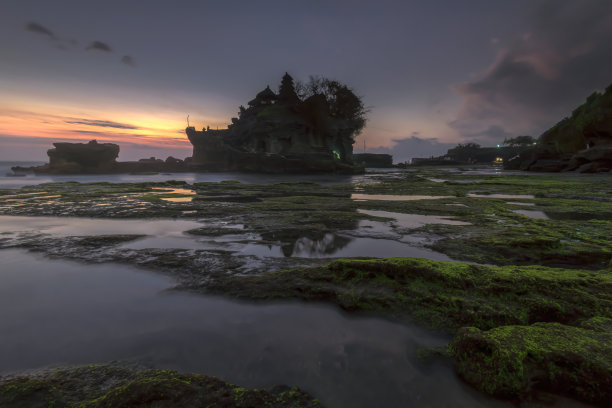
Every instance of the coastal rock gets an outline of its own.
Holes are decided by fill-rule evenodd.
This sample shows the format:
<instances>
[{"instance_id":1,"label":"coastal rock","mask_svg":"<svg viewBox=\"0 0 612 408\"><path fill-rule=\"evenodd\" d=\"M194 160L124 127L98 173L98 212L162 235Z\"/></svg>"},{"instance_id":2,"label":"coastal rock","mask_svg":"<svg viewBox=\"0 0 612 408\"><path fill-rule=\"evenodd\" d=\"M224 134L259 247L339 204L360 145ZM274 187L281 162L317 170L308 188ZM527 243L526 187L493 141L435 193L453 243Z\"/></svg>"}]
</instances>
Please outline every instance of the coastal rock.
<instances>
[{"instance_id":1,"label":"coastal rock","mask_svg":"<svg viewBox=\"0 0 612 408\"><path fill-rule=\"evenodd\" d=\"M56 147L47 151L49 158L48 173L102 173L112 171L116 165L116 159L120 150L118 145L110 143L98 143L95 139L87 143L52 143Z\"/></svg>"},{"instance_id":2,"label":"coastal rock","mask_svg":"<svg viewBox=\"0 0 612 408\"><path fill-rule=\"evenodd\" d=\"M587 149L580 151L573 156L577 159L592 162L612 162L612 143L608 145L597 145Z\"/></svg>"},{"instance_id":3,"label":"coastal rock","mask_svg":"<svg viewBox=\"0 0 612 408\"><path fill-rule=\"evenodd\" d=\"M573 111L571 116L564 119L542 134L539 138L538 147L522 153L505 164L505 169L517 169L533 171L564 171L597 172L601 169L607 169L612 168L612 84L606 88L604 93L595 92L587 98L586 102Z\"/></svg>"},{"instance_id":4,"label":"coastal rock","mask_svg":"<svg viewBox=\"0 0 612 408\"><path fill-rule=\"evenodd\" d=\"M295 91L292 78L285 73L278 95L267 87L248 103L248 108L240 107L238 118L233 118L227 129L215 129L205 128L199 131L189 125L185 131L193 147L192 168L210 171L240 171L309 173L318 172L362 172L364 168L354 165L353 158L354 135L365 125L363 104L346 86L333 81L321 80L314 94L300 99Z\"/></svg>"},{"instance_id":5,"label":"coastal rock","mask_svg":"<svg viewBox=\"0 0 612 408\"><path fill-rule=\"evenodd\" d=\"M501 326L485 332L471 326L460 329L450 347L456 371L466 381L485 393L504 398L524 398L528 393L541 390L563 394L602 406L608 406L612 398L612 370L609 344L612 339L612 333L605 327L582 328L555 323L541 322L528 326L515 325ZM590 321L609 323L609 319L595 318Z\"/></svg>"},{"instance_id":6,"label":"coastal rock","mask_svg":"<svg viewBox=\"0 0 612 408\"><path fill-rule=\"evenodd\" d=\"M568 160L550 159L541 159L537 160L528 167L529 171L552 172L559 172L566 168L568 164Z\"/></svg>"}]
</instances>

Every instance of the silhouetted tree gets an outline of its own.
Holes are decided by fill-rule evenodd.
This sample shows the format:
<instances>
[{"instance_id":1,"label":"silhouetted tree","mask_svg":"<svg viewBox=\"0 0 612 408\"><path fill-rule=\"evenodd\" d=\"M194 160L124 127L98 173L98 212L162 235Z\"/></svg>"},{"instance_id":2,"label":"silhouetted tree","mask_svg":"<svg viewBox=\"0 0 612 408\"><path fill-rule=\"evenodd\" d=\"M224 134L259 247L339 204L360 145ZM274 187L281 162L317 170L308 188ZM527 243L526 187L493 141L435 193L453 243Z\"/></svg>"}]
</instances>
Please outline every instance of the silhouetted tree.
<instances>
[{"instance_id":1,"label":"silhouetted tree","mask_svg":"<svg viewBox=\"0 0 612 408\"><path fill-rule=\"evenodd\" d=\"M463 144L459 144L455 147L448 150L446 155L456 160L467 161L471 161L478 153L481 147L479 144L470 142Z\"/></svg>"},{"instance_id":2,"label":"silhouetted tree","mask_svg":"<svg viewBox=\"0 0 612 408\"><path fill-rule=\"evenodd\" d=\"M358 135L365 126L367 120L366 115L368 111L363 104L362 100L347 86L338 81L318 76L310 76L308 83L297 82L295 87L298 97L303 100L314 95L323 95L327 102L330 113L333 117L347 120L351 126L355 129L354 135Z\"/></svg>"},{"instance_id":3,"label":"silhouetted tree","mask_svg":"<svg viewBox=\"0 0 612 408\"><path fill-rule=\"evenodd\" d=\"M532 145L537 141L531 136L524 135L508 139L504 139L503 144L502 142L503 145L512 146L525 146Z\"/></svg>"},{"instance_id":4,"label":"silhouetted tree","mask_svg":"<svg viewBox=\"0 0 612 408\"><path fill-rule=\"evenodd\" d=\"M281 84L279 88L278 99L283 103L289 105L293 105L297 104L300 100L295 90L293 78L286 72L282 79Z\"/></svg>"}]
</instances>

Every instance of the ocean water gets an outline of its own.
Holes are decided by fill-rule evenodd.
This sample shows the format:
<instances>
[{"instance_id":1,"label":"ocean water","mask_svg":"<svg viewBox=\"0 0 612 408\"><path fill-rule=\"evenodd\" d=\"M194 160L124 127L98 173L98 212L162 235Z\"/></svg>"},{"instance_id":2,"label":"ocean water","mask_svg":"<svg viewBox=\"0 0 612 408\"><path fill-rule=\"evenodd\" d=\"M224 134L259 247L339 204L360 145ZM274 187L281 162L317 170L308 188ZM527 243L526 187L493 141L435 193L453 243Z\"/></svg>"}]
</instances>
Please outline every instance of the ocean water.
<instances>
[{"instance_id":1,"label":"ocean water","mask_svg":"<svg viewBox=\"0 0 612 408\"><path fill-rule=\"evenodd\" d=\"M148 175L136 174L111 174L89 175L40 175L28 174L24 176L16 177L6 176L11 172L11 167L16 166L28 167L44 164L43 162L20 162L0 161L0 188L20 188L25 186L51 182L62 182L75 181L84 183L89 182L100 182L104 181L118 183L141 182L162 182L170 180L181 180L191 184L197 182L218 182L228 180L235 180L245 183L253 183L262 184L291 181L297 182L308 181L324 184L348 184L367 181L367 175L323 175L275 174L224 172L197 173L193 172L177 173L160 173Z\"/></svg>"}]
</instances>

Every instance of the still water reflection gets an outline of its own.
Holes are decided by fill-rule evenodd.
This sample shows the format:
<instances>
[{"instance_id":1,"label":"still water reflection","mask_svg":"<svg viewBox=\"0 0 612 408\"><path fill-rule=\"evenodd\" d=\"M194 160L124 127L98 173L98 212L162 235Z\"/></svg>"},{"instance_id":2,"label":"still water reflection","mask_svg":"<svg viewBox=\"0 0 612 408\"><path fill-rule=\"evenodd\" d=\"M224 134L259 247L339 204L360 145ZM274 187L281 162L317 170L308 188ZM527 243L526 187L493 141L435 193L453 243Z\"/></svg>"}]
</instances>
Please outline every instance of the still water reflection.
<instances>
[{"instance_id":1,"label":"still water reflection","mask_svg":"<svg viewBox=\"0 0 612 408\"><path fill-rule=\"evenodd\" d=\"M87 364L117 359L143 362L152 366L213 375L243 386L262 387L278 384L298 385L311 393L329 407L366 407L447 406L460 407L511 406L487 399L463 385L446 364L422 367L415 358L417 345L437 346L445 344L448 339L413 326L400 325L378 319L349 317L332 307L294 303L258 305L233 302L219 298L162 291L173 283L167 278L130 267L112 264L90 265L41 258L20 250L1 250L0 256L3 266L0 275L0 374L56 364Z\"/></svg>"},{"instance_id":2,"label":"still water reflection","mask_svg":"<svg viewBox=\"0 0 612 408\"><path fill-rule=\"evenodd\" d=\"M423 238L400 235L393 231L394 224L403 228L422 226L427 223L450 223L456 225L464 225L460 221L450 220L443 217L402 214L389 212L360 210L361 212L382 217L395 218L393 224L373 221L361 221L358 230L324 234L318 238L301 237L292 242L284 243L275 242L267 243L263 242L260 235L254 233L232 234L210 237L187 234L188 230L201 228L208 224L195 220L155 219L141 220L97 219L73 217L52 217L0 216L0 225L5 236L16 236L22 233L41 233L56 237L98 235L131 234L144 235L143 238L124 243L118 247L137 250L151 248L202 249L231 251L239 255L251 255L259 257L295 257L318 258L341 257L397 257L406 256L421 257L437 260L451 260L446 255L423 247ZM225 227L230 231L240 229L241 225L224 224L214 225Z\"/></svg>"}]
</instances>

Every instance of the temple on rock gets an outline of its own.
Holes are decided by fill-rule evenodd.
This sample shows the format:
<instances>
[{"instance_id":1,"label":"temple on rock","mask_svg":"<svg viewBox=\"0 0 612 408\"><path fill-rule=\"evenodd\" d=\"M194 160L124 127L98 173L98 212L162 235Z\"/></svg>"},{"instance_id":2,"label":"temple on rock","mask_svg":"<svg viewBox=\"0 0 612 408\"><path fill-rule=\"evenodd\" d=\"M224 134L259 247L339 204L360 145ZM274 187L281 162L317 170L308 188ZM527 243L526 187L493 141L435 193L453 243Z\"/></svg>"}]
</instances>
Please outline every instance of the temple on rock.
<instances>
[{"instance_id":1,"label":"temple on rock","mask_svg":"<svg viewBox=\"0 0 612 408\"><path fill-rule=\"evenodd\" d=\"M240 107L238 118L231 118L232 123L226 129L218 130L205 129L197 131L191 126L186 127L186 133L193 146L193 154L191 164L203 170L216 171L305 172L362 172L362 168L353 164L353 145L355 137L365 124L364 110L360 99L347 87L335 81L321 80L301 97L296 92L292 77L287 73L283 76L278 94L267 87L256 95L248 104L248 108Z\"/></svg>"}]
</instances>

